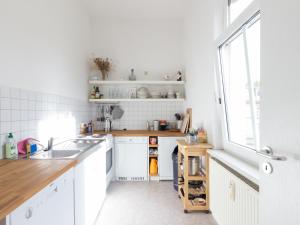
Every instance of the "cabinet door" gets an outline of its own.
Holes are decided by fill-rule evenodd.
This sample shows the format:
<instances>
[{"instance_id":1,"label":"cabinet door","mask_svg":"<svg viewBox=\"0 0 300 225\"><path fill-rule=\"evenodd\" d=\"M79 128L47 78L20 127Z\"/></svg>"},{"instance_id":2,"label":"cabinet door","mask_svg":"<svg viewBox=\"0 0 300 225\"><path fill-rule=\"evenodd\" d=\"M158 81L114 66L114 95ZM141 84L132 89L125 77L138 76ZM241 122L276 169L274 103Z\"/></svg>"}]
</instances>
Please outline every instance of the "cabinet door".
<instances>
[{"instance_id":1,"label":"cabinet door","mask_svg":"<svg viewBox=\"0 0 300 225\"><path fill-rule=\"evenodd\" d=\"M159 158L158 156L159 164L159 172L160 180L173 180L173 167L172 154L175 147L177 146L176 141L177 140L183 138L177 137L159 137L158 140L158 150Z\"/></svg>"},{"instance_id":2,"label":"cabinet door","mask_svg":"<svg viewBox=\"0 0 300 225\"><path fill-rule=\"evenodd\" d=\"M106 192L106 155L105 149L99 149L93 153L76 166L75 171L75 225L87 225L94 224L96 218L100 210L104 200Z\"/></svg>"},{"instance_id":3,"label":"cabinet door","mask_svg":"<svg viewBox=\"0 0 300 225\"><path fill-rule=\"evenodd\" d=\"M45 192L44 196L44 208L42 213L43 217L43 222L39 224L48 225L74 225L74 171L75 170L71 169L60 177L54 182L49 185L44 191Z\"/></svg>"}]
</instances>

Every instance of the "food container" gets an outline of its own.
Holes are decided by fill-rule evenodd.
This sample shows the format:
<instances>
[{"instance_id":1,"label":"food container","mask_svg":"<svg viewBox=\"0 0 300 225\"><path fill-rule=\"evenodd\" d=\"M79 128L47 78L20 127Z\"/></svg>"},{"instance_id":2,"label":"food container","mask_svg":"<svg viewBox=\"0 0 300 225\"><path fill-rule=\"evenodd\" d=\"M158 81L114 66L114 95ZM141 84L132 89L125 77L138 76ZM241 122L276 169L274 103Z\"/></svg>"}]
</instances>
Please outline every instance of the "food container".
<instances>
[{"instance_id":1,"label":"food container","mask_svg":"<svg viewBox=\"0 0 300 225\"><path fill-rule=\"evenodd\" d=\"M190 176L194 176L198 174L199 173L200 163L200 158L198 157L189 157L189 174Z\"/></svg>"},{"instance_id":2,"label":"food container","mask_svg":"<svg viewBox=\"0 0 300 225\"><path fill-rule=\"evenodd\" d=\"M158 120L154 120L153 123L155 132L156 131L160 130L159 129L159 121Z\"/></svg>"}]
</instances>

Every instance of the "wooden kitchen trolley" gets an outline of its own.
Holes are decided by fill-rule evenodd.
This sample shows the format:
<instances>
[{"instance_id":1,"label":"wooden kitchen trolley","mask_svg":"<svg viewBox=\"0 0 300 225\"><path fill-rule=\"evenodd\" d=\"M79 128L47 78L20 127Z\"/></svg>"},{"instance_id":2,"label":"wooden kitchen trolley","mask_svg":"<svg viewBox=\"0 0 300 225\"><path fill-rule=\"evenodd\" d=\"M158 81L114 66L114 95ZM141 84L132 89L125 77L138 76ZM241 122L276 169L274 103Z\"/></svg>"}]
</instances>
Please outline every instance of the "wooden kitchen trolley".
<instances>
[{"instance_id":1,"label":"wooden kitchen trolley","mask_svg":"<svg viewBox=\"0 0 300 225\"><path fill-rule=\"evenodd\" d=\"M213 146L209 144L203 143L188 144L185 140L177 140L178 148L178 197L182 200L184 208L184 212L187 213L190 211L204 211L209 212L209 161L208 150L212 148Z\"/></svg>"}]
</instances>

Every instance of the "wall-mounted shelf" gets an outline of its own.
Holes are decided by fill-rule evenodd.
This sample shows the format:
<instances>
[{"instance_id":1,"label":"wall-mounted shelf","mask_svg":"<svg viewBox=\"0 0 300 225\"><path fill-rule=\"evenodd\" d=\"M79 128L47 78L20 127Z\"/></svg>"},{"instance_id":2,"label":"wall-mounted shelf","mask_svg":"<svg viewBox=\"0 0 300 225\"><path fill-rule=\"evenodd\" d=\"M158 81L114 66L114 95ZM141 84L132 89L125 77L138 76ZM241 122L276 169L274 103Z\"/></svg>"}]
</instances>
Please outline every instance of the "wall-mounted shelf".
<instances>
[{"instance_id":1,"label":"wall-mounted shelf","mask_svg":"<svg viewBox=\"0 0 300 225\"><path fill-rule=\"evenodd\" d=\"M178 98L172 99L164 98L156 99L152 98L142 99L137 98L135 99L127 99L123 98L125 99L89 99L89 102L98 103L102 103L119 102L182 102L186 100L183 98Z\"/></svg>"},{"instance_id":2,"label":"wall-mounted shelf","mask_svg":"<svg viewBox=\"0 0 300 225\"><path fill-rule=\"evenodd\" d=\"M185 81L162 81L154 80L156 81L150 80L146 80L128 81L127 80L121 81L110 81L96 80L92 80L88 82L91 84L104 85L120 85L137 84L154 85L184 85L185 83Z\"/></svg>"}]
</instances>

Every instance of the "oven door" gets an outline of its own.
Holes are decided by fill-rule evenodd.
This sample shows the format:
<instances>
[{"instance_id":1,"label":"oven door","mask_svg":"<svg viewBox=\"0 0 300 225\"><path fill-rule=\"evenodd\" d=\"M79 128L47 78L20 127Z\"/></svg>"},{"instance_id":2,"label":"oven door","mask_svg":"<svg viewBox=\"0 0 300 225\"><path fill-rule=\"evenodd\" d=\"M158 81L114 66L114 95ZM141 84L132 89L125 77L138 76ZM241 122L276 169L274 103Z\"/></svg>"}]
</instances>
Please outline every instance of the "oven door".
<instances>
[{"instance_id":1,"label":"oven door","mask_svg":"<svg viewBox=\"0 0 300 225\"><path fill-rule=\"evenodd\" d=\"M108 149L107 147L106 156L106 187L108 188L110 184L111 181L113 180L114 174L113 170L114 166L114 155L113 148L111 145Z\"/></svg>"}]
</instances>

